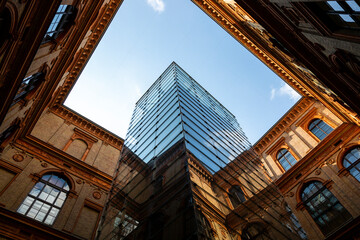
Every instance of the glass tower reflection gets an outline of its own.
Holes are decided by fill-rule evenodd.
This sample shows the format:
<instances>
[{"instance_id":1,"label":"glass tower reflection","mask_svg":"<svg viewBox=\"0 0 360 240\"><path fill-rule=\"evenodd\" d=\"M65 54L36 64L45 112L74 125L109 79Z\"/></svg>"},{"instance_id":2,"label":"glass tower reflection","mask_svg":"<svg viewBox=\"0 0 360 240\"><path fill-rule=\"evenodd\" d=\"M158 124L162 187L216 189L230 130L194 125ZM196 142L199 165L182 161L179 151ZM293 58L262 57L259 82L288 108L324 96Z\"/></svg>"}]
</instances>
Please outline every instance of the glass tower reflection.
<instances>
[{"instance_id":1,"label":"glass tower reflection","mask_svg":"<svg viewBox=\"0 0 360 240\"><path fill-rule=\"evenodd\" d=\"M212 239L212 231L204 217L204 211L219 212L231 220L231 224L245 224L248 218L265 209L271 209L271 203L281 195L276 187L270 184L259 159L239 125L235 117L181 68L174 61L137 102L123 147L98 232L97 239L127 239L131 240L150 239ZM281 225L277 217L270 216ZM283 233L283 229L275 231ZM228 196L228 200L221 196Z\"/></svg>"},{"instance_id":2,"label":"glass tower reflection","mask_svg":"<svg viewBox=\"0 0 360 240\"><path fill-rule=\"evenodd\" d=\"M124 145L127 148L143 161L151 164L151 160L159 156L176 143L184 138L186 145L186 149L192 153L210 172L214 173L236 158L243 151L250 148L250 144L234 116L203 88L189 75L174 62L173 62L138 101L135 108Z\"/></svg>"}]
</instances>

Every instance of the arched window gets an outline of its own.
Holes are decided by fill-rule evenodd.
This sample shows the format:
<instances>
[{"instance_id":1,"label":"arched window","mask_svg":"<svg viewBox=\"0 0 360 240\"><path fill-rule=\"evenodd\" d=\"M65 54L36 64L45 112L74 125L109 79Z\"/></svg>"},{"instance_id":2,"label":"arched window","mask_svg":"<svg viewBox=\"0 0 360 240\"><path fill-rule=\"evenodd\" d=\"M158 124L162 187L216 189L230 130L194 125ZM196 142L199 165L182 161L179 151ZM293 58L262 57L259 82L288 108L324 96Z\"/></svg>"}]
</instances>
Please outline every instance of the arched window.
<instances>
[{"instance_id":1,"label":"arched window","mask_svg":"<svg viewBox=\"0 0 360 240\"><path fill-rule=\"evenodd\" d=\"M281 149L278 153L277 155L277 159L281 165L284 169L286 172L292 166L296 163L296 160L289 151L285 149Z\"/></svg>"},{"instance_id":2,"label":"arched window","mask_svg":"<svg viewBox=\"0 0 360 240\"><path fill-rule=\"evenodd\" d=\"M356 146L358 147L354 148L347 153L344 157L343 162L343 166L347 168L347 169L353 177L354 176L360 183L360 146Z\"/></svg>"},{"instance_id":3,"label":"arched window","mask_svg":"<svg viewBox=\"0 0 360 240\"><path fill-rule=\"evenodd\" d=\"M70 25L73 20L76 13L74 6L70 5L60 5L48 29L43 39L43 43L44 43L57 38L61 32L63 32Z\"/></svg>"},{"instance_id":4,"label":"arched window","mask_svg":"<svg viewBox=\"0 0 360 240\"><path fill-rule=\"evenodd\" d=\"M322 140L333 131L333 128L331 127L323 121L319 119L313 119L309 125L309 129L318 139Z\"/></svg>"},{"instance_id":5,"label":"arched window","mask_svg":"<svg viewBox=\"0 0 360 240\"><path fill-rule=\"evenodd\" d=\"M247 201L246 200L245 195L240 186L232 186L229 191L229 197L234 208L235 208L243 202Z\"/></svg>"},{"instance_id":6,"label":"arched window","mask_svg":"<svg viewBox=\"0 0 360 240\"><path fill-rule=\"evenodd\" d=\"M260 223L250 223L243 231L241 237L241 239L248 240L269 240L271 239L264 225Z\"/></svg>"},{"instance_id":7,"label":"arched window","mask_svg":"<svg viewBox=\"0 0 360 240\"><path fill-rule=\"evenodd\" d=\"M344 224L348 220L352 217L350 214L341 204L338 200L321 182L317 181L311 181L305 187L301 194L301 198L305 205L307 210L316 223L324 234L326 235Z\"/></svg>"},{"instance_id":8,"label":"arched window","mask_svg":"<svg viewBox=\"0 0 360 240\"><path fill-rule=\"evenodd\" d=\"M17 212L31 218L49 225L53 224L66 199L69 190L69 186L67 182L62 178L57 175L53 174L47 174L42 177L35 185L30 192L18 209Z\"/></svg>"}]
</instances>

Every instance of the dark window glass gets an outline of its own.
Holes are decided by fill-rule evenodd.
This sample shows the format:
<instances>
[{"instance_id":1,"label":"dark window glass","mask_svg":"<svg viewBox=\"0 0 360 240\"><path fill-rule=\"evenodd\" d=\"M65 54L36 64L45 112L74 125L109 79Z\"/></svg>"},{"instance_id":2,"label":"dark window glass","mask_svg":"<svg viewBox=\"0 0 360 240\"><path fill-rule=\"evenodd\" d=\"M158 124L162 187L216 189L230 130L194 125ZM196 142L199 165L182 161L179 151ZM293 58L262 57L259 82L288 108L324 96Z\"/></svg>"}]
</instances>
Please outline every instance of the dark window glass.
<instances>
[{"instance_id":1,"label":"dark window glass","mask_svg":"<svg viewBox=\"0 0 360 240\"><path fill-rule=\"evenodd\" d=\"M277 155L277 159L281 165L284 169L286 172L292 166L296 163L296 160L289 151L285 149L281 149L278 153Z\"/></svg>"},{"instance_id":2,"label":"dark window glass","mask_svg":"<svg viewBox=\"0 0 360 240\"><path fill-rule=\"evenodd\" d=\"M269 240L271 239L264 225L259 223L250 223L243 231L241 237L241 239L248 240Z\"/></svg>"},{"instance_id":3,"label":"dark window glass","mask_svg":"<svg viewBox=\"0 0 360 240\"><path fill-rule=\"evenodd\" d=\"M234 208L235 208L242 203L246 201L245 195L240 186L232 186L229 191L229 197Z\"/></svg>"},{"instance_id":4,"label":"dark window glass","mask_svg":"<svg viewBox=\"0 0 360 240\"><path fill-rule=\"evenodd\" d=\"M155 213L149 217L148 230L148 238L146 239L153 240L159 240L163 239L163 235L164 223L164 215L161 213Z\"/></svg>"},{"instance_id":5,"label":"dark window glass","mask_svg":"<svg viewBox=\"0 0 360 240\"><path fill-rule=\"evenodd\" d=\"M48 29L43 39L43 43L44 43L57 38L61 32L62 32L67 28L74 18L75 13L75 9L73 6L69 5L60 5Z\"/></svg>"},{"instance_id":6,"label":"dark window glass","mask_svg":"<svg viewBox=\"0 0 360 240\"><path fill-rule=\"evenodd\" d=\"M66 199L69 190L69 186L67 182L62 178L54 174L49 174L43 176L35 185L30 192L18 209L17 212L31 218L49 225L53 224Z\"/></svg>"},{"instance_id":7,"label":"dark window glass","mask_svg":"<svg viewBox=\"0 0 360 240\"><path fill-rule=\"evenodd\" d=\"M305 205L307 210L318 226L325 235L327 235L333 231L337 229L349 220L351 216L348 211L344 208L338 200L321 182L317 181L309 182L302 192L301 197Z\"/></svg>"},{"instance_id":8,"label":"dark window glass","mask_svg":"<svg viewBox=\"0 0 360 240\"><path fill-rule=\"evenodd\" d=\"M2 143L9 137L17 130L19 126L18 124L14 124L9 127L4 131L0 133L0 144Z\"/></svg>"},{"instance_id":9,"label":"dark window glass","mask_svg":"<svg viewBox=\"0 0 360 240\"><path fill-rule=\"evenodd\" d=\"M309 129L318 139L322 140L328 135L332 132L333 128L331 127L323 121L319 119L314 119L309 125Z\"/></svg>"},{"instance_id":10,"label":"dark window glass","mask_svg":"<svg viewBox=\"0 0 360 240\"><path fill-rule=\"evenodd\" d=\"M360 8L359 4L355 1L327 1L327 3L330 8L327 14L332 15L332 17L335 17L341 19L344 23L348 24L351 23L355 23L359 28L359 18Z\"/></svg>"},{"instance_id":11,"label":"dark window glass","mask_svg":"<svg viewBox=\"0 0 360 240\"><path fill-rule=\"evenodd\" d=\"M316 12L322 19L329 28L333 30L350 29L356 30L360 29L360 4L358 0L353 1L332 1L314 2L314 9Z\"/></svg>"},{"instance_id":12,"label":"dark window glass","mask_svg":"<svg viewBox=\"0 0 360 240\"><path fill-rule=\"evenodd\" d=\"M360 183L360 146L357 146L357 147L348 152L344 157L343 162L344 168L345 166L352 176L354 176Z\"/></svg>"},{"instance_id":13,"label":"dark window glass","mask_svg":"<svg viewBox=\"0 0 360 240\"><path fill-rule=\"evenodd\" d=\"M27 94L37 87L43 81L44 77L44 73L40 72L38 73L36 73L24 79L23 80L19 89L16 96L15 97L12 104L14 104L25 98Z\"/></svg>"}]
</instances>

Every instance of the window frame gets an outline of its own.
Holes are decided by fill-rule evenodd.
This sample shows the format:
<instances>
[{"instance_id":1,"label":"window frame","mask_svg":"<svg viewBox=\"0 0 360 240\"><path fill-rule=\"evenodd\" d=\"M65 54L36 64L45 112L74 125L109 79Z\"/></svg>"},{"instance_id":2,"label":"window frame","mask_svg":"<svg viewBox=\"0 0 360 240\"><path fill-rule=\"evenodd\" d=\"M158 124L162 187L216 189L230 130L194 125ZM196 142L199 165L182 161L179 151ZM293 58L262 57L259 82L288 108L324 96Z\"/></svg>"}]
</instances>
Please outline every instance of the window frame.
<instances>
[{"instance_id":1,"label":"window frame","mask_svg":"<svg viewBox=\"0 0 360 240\"><path fill-rule=\"evenodd\" d=\"M73 23L77 13L76 7L72 5L60 4L56 11L55 15L52 19L50 24L46 31L42 40L41 44L44 44L49 42L54 41L57 39L67 31ZM64 5L66 9L62 9Z\"/></svg>"},{"instance_id":2,"label":"window frame","mask_svg":"<svg viewBox=\"0 0 360 240\"><path fill-rule=\"evenodd\" d=\"M350 163L349 166L346 166L344 163L346 159L346 158L349 154L357 148L360 154L360 145L357 145L349 149L345 152L341 158L341 164L344 169L346 169L346 170L353 178L359 182L360 182L360 156L358 159L351 163L348 159L347 162ZM356 168L356 169L359 173L357 176L357 177L352 174L351 169L354 169L352 168Z\"/></svg>"},{"instance_id":3,"label":"window frame","mask_svg":"<svg viewBox=\"0 0 360 240\"><path fill-rule=\"evenodd\" d=\"M299 160L297 159L289 148L288 148L283 147L279 149L276 154L276 160L278 164L279 165L280 165L283 171L286 172L292 168ZM287 161L290 166L288 169L285 169L283 165L280 161L283 157L284 157L286 161ZM291 157L295 160L294 164L291 164L288 160L285 155L287 154L287 153L291 155ZM284 152L280 158L279 160L279 155L282 150L285 150L286 152L285 154Z\"/></svg>"},{"instance_id":4,"label":"window frame","mask_svg":"<svg viewBox=\"0 0 360 240\"><path fill-rule=\"evenodd\" d=\"M352 216L347 210L341 203L337 197L333 194L329 187L331 182L327 181L323 182L317 179L311 179L302 185L301 189L298 196L301 202L299 203L305 208L307 212L316 224L318 228L325 236L329 236L335 231L339 229L352 219ZM321 227L317 220L326 215L329 211L334 210L331 212L333 215L336 209L335 205L340 205L342 208L342 212L332 219L332 221L324 221L325 227L330 224L335 225L334 219L338 219L339 217L343 217L345 221L340 225L336 228L328 227L328 229ZM310 202L316 198L320 199L320 193L324 199L328 200L325 203L321 201L321 206L325 206L327 207L320 215L317 208ZM305 200L304 198L304 191L312 185L314 185L316 189L312 194L310 189L311 196L310 194ZM311 207L315 210L313 212L311 209ZM330 207L327 205L330 203ZM314 212L316 212L316 217Z\"/></svg>"},{"instance_id":5,"label":"window frame","mask_svg":"<svg viewBox=\"0 0 360 240\"><path fill-rule=\"evenodd\" d=\"M329 1L309 1L305 2L293 2L291 3L297 11L300 14L309 22L311 23L313 27L323 35L340 39L343 39L349 41L353 41L358 42L360 39L360 33L359 29L343 28L335 24L337 23L327 16L327 11L321 8L326 8L325 4ZM358 4L360 7L359 0L355 0ZM320 5L323 4L323 6ZM327 7L330 8L330 6Z\"/></svg>"},{"instance_id":6,"label":"window frame","mask_svg":"<svg viewBox=\"0 0 360 240\"><path fill-rule=\"evenodd\" d=\"M232 185L228 190L228 197L230 201L233 208L234 209L241 205L243 203L247 200L247 197L243 189L240 185ZM230 191L233 189L237 189L241 191L242 197L244 198L242 201L241 197L239 197L237 193L240 191L233 193ZM234 204L233 199L239 201L239 203L238 204Z\"/></svg>"},{"instance_id":7,"label":"window frame","mask_svg":"<svg viewBox=\"0 0 360 240\"><path fill-rule=\"evenodd\" d=\"M44 81L45 77L45 73L41 71L24 78L13 100L12 105L12 106L19 102L23 100L35 89Z\"/></svg>"},{"instance_id":8,"label":"window frame","mask_svg":"<svg viewBox=\"0 0 360 240\"><path fill-rule=\"evenodd\" d=\"M315 117L317 118L313 118L309 123L307 128L310 133L314 136L320 141L321 141L327 137L327 136L331 134L332 131L334 131L334 128L322 119ZM319 127L320 124L324 124L328 127L332 129L331 130L329 133L327 133L322 129L324 128ZM321 132L325 134L325 137L321 138L317 135L316 134L316 133L312 131L317 129L316 128L320 130ZM319 122L317 124L316 122L314 126L310 126L317 121Z\"/></svg>"},{"instance_id":9,"label":"window frame","mask_svg":"<svg viewBox=\"0 0 360 240\"><path fill-rule=\"evenodd\" d=\"M71 187L72 185L70 180L65 176L56 172L47 172L37 179L36 183L33 186L17 209L17 213L18 213L26 217L50 226L54 224L58 216L71 192ZM49 207L42 220L36 219L37 215L40 213L43 208L42 208L46 203ZM53 220L48 223L45 222L53 209L57 209L57 213L53 216ZM55 189L58 193L52 202L46 200L51 195L50 193ZM64 193L65 195L64 199L60 199L63 203L59 206L57 206L56 203L58 200L61 193ZM37 211L34 217L28 216L29 212L34 209ZM38 210L34 206L36 202L40 202L42 205ZM54 175L59 179L54 183L50 182ZM56 183L61 179L63 183L62 187L57 186ZM26 208L25 202L32 198L30 205ZM45 199L39 198L42 193L48 194ZM47 193L44 191L48 185L50 189ZM36 196L32 193L39 189L39 191ZM22 212L21 208L25 208L26 209ZM44 178L48 175L48 179ZM42 188L36 188L40 186Z\"/></svg>"}]
</instances>

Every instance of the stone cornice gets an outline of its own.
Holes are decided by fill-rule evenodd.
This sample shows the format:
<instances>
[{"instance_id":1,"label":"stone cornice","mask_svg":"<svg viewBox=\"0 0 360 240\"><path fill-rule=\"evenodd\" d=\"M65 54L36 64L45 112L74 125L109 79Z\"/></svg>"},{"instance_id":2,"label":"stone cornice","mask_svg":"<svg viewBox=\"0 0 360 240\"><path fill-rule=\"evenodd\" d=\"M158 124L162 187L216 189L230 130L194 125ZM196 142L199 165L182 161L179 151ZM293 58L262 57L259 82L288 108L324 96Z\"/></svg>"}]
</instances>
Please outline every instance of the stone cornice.
<instances>
[{"instance_id":1,"label":"stone cornice","mask_svg":"<svg viewBox=\"0 0 360 240\"><path fill-rule=\"evenodd\" d=\"M206 183L210 185L213 180L213 177L211 173L201 164L198 161L195 157L193 157L191 153L188 154L191 156L188 160L189 166L198 176L202 178L202 180L206 181Z\"/></svg>"},{"instance_id":2,"label":"stone cornice","mask_svg":"<svg viewBox=\"0 0 360 240\"><path fill-rule=\"evenodd\" d=\"M340 147L350 141L355 135L359 133L358 126L351 124L344 123L334 130L315 147L304 157L293 166L280 177L280 178L276 180L276 185L278 186L282 193L285 193L307 177L309 172L313 171L316 167L320 169L322 165L327 164L331 165L331 158L334 154L340 150Z\"/></svg>"},{"instance_id":3,"label":"stone cornice","mask_svg":"<svg viewBox=\"0 0 360 240\"><path fill-rule=\"evenodd\" d=\"M110 175L82 161L77 159L66 153L32 136L27 136L26 139L18 139L13 145L15 148L23 150L34 157L43 161L47 162L60 169L63 169L72 174L84 180L97 186L106 191L110 189L112 178Z\"/></svg>"},{"instance_id":4,"label":"stone cornice","mask_svg":"<svg viewBox=\"0 0 360 240\"><path fill-rule=\"evenodd\" d=\"M99 126L86 118L75 112L69 109L64 106L59 106L55 108L54 107L50 109L50 111L60 117L90 134L98 138L104 142L120 150L121 150L124 140L121 138Z\"/></svg>"},{"instance_id":5,"label":"stone cornice","mask_svg":"<svg viewBox=\"0 0 360 240\"><path fill-rule=\"evenodd\" d=\"M294 74L293 75L294 70L290 71L287 66L285 66L276 59L282 59L279 56L275 57L268 51L265 48L265 42L261 43L259 41L259 36L253 32L253 36L250 36L249 30L245 31L238 23L238 19L228 12L225 7L220 8L222 2L218 1L214 4L214 0L191 0L203 10L214 20L245 47L250 51L256 56L278 75L293 87L300 93L304 96L311 97L312 95L309 91L299 84L300 82ZM246 32L247 36L244 34ZM285 62L288 61L284 59Z\"/></svg>"},{"instance_id":6,"label":"stone cornice","mask_svg":"<svg viewBox=\"0 0 360 240\"><path fill-rule=\"evenodd\" d=\"M105 31L109 25L117 10L120 6L124 0L111 0L103 6L100 10L99 15L96 22L92 25L90 31L91 33L86 42L87 43L81 44L81 45L73 60L71 65L68 70L69 74L67 75L65 80L54 99L51 106L56 108L62 106L63 103L67 95L76 81L91 55L95 49Z\"/></svg>"},{"instance_id":7,"label":"stone cornice","mask_svg":"<svg viewBox=\"0 0 360 240\"><path fill-rule=\"evenodd\" d=\"M254 144L254 148L257 153L260 154L275 140L295 122L301 114L302 114L313 105L314 102L315 101L309 98L303 98L278 121L274 126L270 128L268 132L259 139L259 141Z\"/></svg>"}]
</instances>

